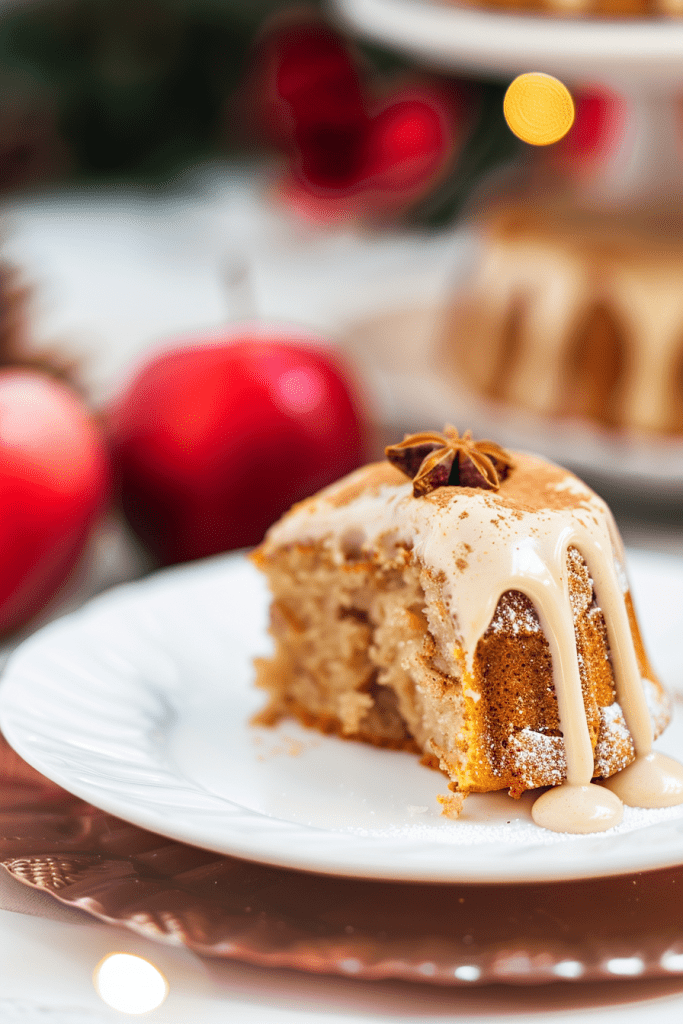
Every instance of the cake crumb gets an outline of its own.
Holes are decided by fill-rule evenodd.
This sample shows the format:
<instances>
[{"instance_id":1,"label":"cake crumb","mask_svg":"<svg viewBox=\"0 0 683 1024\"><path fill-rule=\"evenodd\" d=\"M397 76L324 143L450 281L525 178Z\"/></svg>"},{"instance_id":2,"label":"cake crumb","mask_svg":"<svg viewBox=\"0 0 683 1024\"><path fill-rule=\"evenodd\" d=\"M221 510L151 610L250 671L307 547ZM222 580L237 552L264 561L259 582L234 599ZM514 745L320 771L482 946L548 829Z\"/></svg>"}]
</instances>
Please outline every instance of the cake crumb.
<instances>
[{"instance_id":1,"label":"cake crumb","mask_svg":"<svg viewBox=\"0 0 683 1024\"><path fill-rule=\"evenodd\" d=\"M433 752L425 752L420 759L420 764L433 770L439 771L440 767L439 758Z\"/></svg>"},{"instance_id":2,"label":"cake crumb","mask_svg":"<svg viewBox=\"0 0 683 1024\"><path fill-rule=\"evenodd\" d=\"M278 737L276 742L265 751L262 748L260 752L256 754L256 760L260 762L266 762L272 758L281 756L298 757L308 750L319 746L319 740L316 738L303 740L283 734ZM259 736L254 736L253 741L254 745L259 745L263 743L263 738Z\"/></svg>"},{"instance_id":3,"label":"cake crumb","mask_svg":"<svg viewBox=\"0 0 683 1024\"><path fill-rule=\"evenodd\" d=\"M298 757L306 750L304 743L297 739L287 736L282 737L288 745L286 748L287 755L291 757Z\"/></svg>"},{"instance_id":4,"label":"cake crumb","mask_svg":"<svg viewBox=\"0 0 683 1024\"><path fill-rule=\"evenodd\" d=\"M456 819L460 816L466 795L462 793L439 794L437 797L438 802L442 805L442 816L446 817L452 820Z\"/></svg>"}]
</instances>

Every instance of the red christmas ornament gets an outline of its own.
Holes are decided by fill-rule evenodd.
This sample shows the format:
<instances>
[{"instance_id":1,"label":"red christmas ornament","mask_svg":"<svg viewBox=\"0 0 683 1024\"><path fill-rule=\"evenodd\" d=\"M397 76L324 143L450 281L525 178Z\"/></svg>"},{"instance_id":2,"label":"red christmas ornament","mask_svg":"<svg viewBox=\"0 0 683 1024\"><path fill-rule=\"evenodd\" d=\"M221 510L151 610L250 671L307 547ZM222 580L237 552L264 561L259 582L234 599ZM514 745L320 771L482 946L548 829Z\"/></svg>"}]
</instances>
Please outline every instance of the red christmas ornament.
<instances>
[{"instance_id":1,"label":"red christmas ornament","mask_svg":"<svg viewBox=\"0 0 683 1024\"><path fill-rule=\"evenodd\" d=\"M277 30L263 40L259 49L259 103L264 124L271 139L288 153L305 179L320 187L343 187L358 177L363 157L363 144L369 118L361 90L359 74L343 41L322 22L313 21L293 24Z\"/></svg>"},{"instance_id":2,"label":"red christmas ornament","mask_svg":"<svg viewBox=\"0 0 683 1024\"><path fill-rule=\"evenodd\" d=\"M382 215L402 209L424 193L452 160L461 134L457 129L461 113L454 88L419 85L401 88L379 100L371 94L345 42L322 22L309 21L277 28L260 43L260 110L270 138L289 155L289 172L280 188L280 196L301 214L319 220Z\"/></svg>"},{"instance_id":3,"label":"red christmas ornament","mask_svg":"<svg viewBox=\"0 0 683 1024\"><path fill-rule=\"evenodd\" d=\"M607 159L621 137L625 114L625 102L615 93L603 90L584 90L575 94L575 118L573 126L565 138L553 148L552 159L561 166L579 169L593 165Z\"/></svg>"},{"instance_id":4,"label":"red christmas ornament","mask_svg":"<svg viewBox=\"0 0 683 1024\"><path fill-rule=\"evenodd\" d=\"M447 108L443 99L424 90L415 89L392 97L392 101L372 118L366 141L364 174L366 183L392 191L408 191L419 188L441 167L444 157L452 144Z\"/></svg>"}]
</instances>

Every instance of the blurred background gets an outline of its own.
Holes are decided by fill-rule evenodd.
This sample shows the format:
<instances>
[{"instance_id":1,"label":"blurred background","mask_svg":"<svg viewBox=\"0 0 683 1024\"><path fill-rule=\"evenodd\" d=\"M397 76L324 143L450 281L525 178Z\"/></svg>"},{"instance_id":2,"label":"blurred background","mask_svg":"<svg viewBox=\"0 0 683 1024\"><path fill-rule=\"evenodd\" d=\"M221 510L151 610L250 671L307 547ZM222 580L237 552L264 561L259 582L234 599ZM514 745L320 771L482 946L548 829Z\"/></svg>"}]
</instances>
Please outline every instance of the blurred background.
<instances>
[{"instance_id":1,"label":"blurred background","mask_svg":"<svg viewBox=\"0 0 683 1024\"><path fill-rule=\"evenodd\" d=\"M683 486L683 356L683 308L676 208L636 214L633 190L610 210L610 167L625 181L637 161L633 144L624 158L633 110L616 90L572 81L577 119L565 140L540 153L516 139L505 123L501 101L512 76L507 69L455 72L365 37L326 5L226 0L26 0L0 6L0 484L5 486L4 581L0 587L0 628L10 637L103 587L152 568L254 544L285 508L415 429L441 429L446 421L507 444L536 449L577 469L612 502L628 542L678 552ZM643 328L666 306L659 337ZM642 364L632 354L643 334Z\"/></svg>"},{"instance_id":2,"label":"blurred background","mask_svg":"<svg viewBox=\"0 0 683 1024\"><path fill-rule=\"evenodd\" d=\"M104 0L38 3L3 4L0 38L2 140L0 182L3 192L62 183L144 182L150 186L168 186L184 171L208 160L249 160L292 148L296 135L273 97L275 64L285 51L290 65L298 65L311 90L293 103L304 135L308 128L309 185L349 184L359 168L353 166L353 129L374 100L411 83L416 69L393 50L370 46L335 31L333 14L319 5L293 5L283 0L172 2L115 3ZM470 133L477 121L486 121L444 193L418 206L417 196L403 215L413 223L441 224L459 210L472 184L488 167L512 155L516 146L502 118L501 85L456 81L420 73L420 87L441 91L450 116L447 130ZM327 76L323 90L316 93L316 76ZM283 88L302 91L303 80ZM293 27L308 22L306 36ZM294 93L280 97L286 105Z\"/></svg>"},{"instance_id":3,"label":"blurred background","mask_svg":"<svg viewBox=\"0 0 683 1024\"><path fill-rule=\"evenodd\" d=\"M515 449L534 450L575 470L610 502L626 544L649 552L631 561L660 599L647 609L671 643L651 646L666 681L680 678L678 605L683 551L683 41L678 0L471 0L330 0L302 5L285 0L0 0L0 664L32 630L113 585L165 567L251 547L289 506L383 452L408 432L456 427ZM103 895L111 878L118 908L133 906L135 927L179 941L182 928L154 895L168 866L174 893L194 879L208 907L220 876L108 816L101 834L84 809L29 768L0 736L0 783L4 782L5 850L21 883L65 889L79 905L109 915ZM570 979L582 1006L580 976L613 976L611 1000L635 1000L636 975L681 973L679 934L659 913L678 878L668 870L652 900L638 878L600 879L577 903L625 908L608 919L614 935L628 916L625 945L584 940L585 922L548 914L546 907L572 903L571 887L535 895L544 936L547 917L563 941L520 947L526 910L504 915L504 955L485 955L497 982ZM16 991L35 1001L35 1019L47 1020L57 991L67 1019L76 1021L95 960L114 940L75 928L75 956L60 922L38 920L37 946L29 946L29 914L53 916L52 908L20 898L0 871L0 909L12 912L5 945L18 965ZM229 916L259 942L257 956L279 957L301 903L300 885L244 862L246 882L228 866ZM570 87L577 115L565 139L543 149L520 142L504 122L503 97L514 76L527 70L554 73ZM320 934L344 928L332 969L354 974L367 960L369 930L348 925L364 896L340 897L328 890ZM302 981L231 976L215 999L248 999L256 986L274 1008L283 985L300 1013ZM473 929L456 916L457 981L479 981ZM420 981L440 981L441 933L415 961ZM104 664L137 680L136 646L103 651ZM185 592L174 608L188 643L203 607ZM75 707L50 670L45 679L47 698ZM0 1002L0 1018L29 1019L10 995ZM215 926L191 910L204 952ZM173 628L142 615L137 638ZM179 993L196 965L166 971ZM201 671L213 653L192 649L186 660ZM270 925L260 912L260 887L277 911ZM125 764L108 783L111 792L131 779ZM468 898L465 921L476 920L483 897ZM314 1000L337 998L322 977ZM88 897L84 862L95 879L96 897ZM164 780L154 772L143 779L145 792ZM99 737L86 735L83 750L99 751ZM306 959L297 923L296 966ZM373 1005L387 1015L386 986ZM225 587L226 609L243 596ZM89 673L77 673L87 705ZM98 756L83 772L104 770Z\"/></svg>"}]
</instances>

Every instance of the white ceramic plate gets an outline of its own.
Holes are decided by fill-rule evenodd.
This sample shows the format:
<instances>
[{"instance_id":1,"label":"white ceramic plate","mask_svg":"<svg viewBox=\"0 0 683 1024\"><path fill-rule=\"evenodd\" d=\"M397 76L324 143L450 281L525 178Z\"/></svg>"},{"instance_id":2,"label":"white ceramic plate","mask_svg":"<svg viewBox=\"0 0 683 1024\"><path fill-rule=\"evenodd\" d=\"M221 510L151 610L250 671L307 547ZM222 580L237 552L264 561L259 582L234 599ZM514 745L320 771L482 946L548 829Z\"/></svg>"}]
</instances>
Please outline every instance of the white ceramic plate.
<instances>
[{"instance_id":1,"label":"white ceramic plate","mask_svg":"<svg viewBox=\"0 0 683 1024\"><path fill-rule=\"evenodd\" d=\"M627 808L623 824L608 833L590 836L562 836L538 828L530 818L531 794L517 803L501 793L469 798L457 823L440 817L436 796L446 788L443 776L420 765L417 757L323 736L288 722L273 730L251 726L248 721L264 700L253 687L252 657L269 649L265 631L267 596L262 579L242 555L234 555L170 571L118 588L33 635L11 657L0 692L0 724L8 740L30 764L73 793L122 818L165 835L221 852L294 868L379 878L457 881L548 880L620 873L683 863L683 807L649 811ZM666 683L683 692L683 660L679 649L683 620L683 562L666 557L632 553L630 560L634 589L652 655ZM683 714L658 745L667 752L683 751Z\"/></svg>"},{"instance_id":2,"label":"white ceramic plate","mask_svg":"<svg viewBox=\"0 0 683 1024\"><path fill-rule=\"evenodd\" d=\"M369 37L393 46L446 70L496 73L512 76L528 70L543 71L575 81L616 81L633 85L638 82L671 86L680 80L680 62L683 55L683 25L675 19L659 18L633 19L561 18L469 9L451 0L332 0L340 18Z\"/></svg>"}]
</instances>

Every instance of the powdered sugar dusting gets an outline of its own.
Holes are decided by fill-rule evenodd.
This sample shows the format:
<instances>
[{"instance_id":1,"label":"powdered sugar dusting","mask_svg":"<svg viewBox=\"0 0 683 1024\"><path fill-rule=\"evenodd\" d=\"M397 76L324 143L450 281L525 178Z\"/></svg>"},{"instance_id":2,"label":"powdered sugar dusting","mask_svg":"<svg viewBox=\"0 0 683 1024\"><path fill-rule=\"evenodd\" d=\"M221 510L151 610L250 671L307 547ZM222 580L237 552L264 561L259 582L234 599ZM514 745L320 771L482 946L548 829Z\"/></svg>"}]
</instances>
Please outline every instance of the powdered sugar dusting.
<instances>
[{"instance_id":1,"label":"powdered sugar dusting","mask_svg":"<svg viewBox=\"0 0 683 1024\"><path fill-rule=\"evenodd\" d=\"M501 857L534 859L535 848L552 846L558 848L567 847L569 865L575 856L589 856L601 846L609 845L611 839L645 830L651 831L654 840L657 827L671 823L666 833L672 828L679 834L683 829L683 812L680 807L649 809L625 807L623 820L619 825L599 834L580 835L550 831L534 824L530 816L530 807L535 793L519 801L519 808L507 797L511 805L508 818L496 821L487 820L486 807L480 801L490 799L491 794L466 799L461 816L455 822L444 820L443 825L420 821L382 829L342 828L339 832L369 839L423 844L421 855L428 862L430 855L430 847L477 848L499 847ZM646 831L641 840L648 842Z\"/></svg>"},{"instance_id":2,"label":"powdered sugar dusting","mask_svg":"<svg viewBox=\"0 0 683 1024\"><path fill-rule=\"evenodd\" d=\"M607 776L616 770L620 770L633 760L635 753L632 739L626 724L622 709L616 700L612 705L600 709L601 720L599 736L595 751L595 767L596 775L603 777Z\"/></svg>"},{"instance_id":3,"label":"powdered sugar dusting","mask_svg":"<svg viewBox=\"0 0 683 1024\"><path fill-rule=\"evenodd\" d=\"M498 606L497 611L488 628L487 632L495 634L513 635L517 636L537 634L541 633L541 626L532 604L525 601L513 604L509 602L501 602Z\"/></svg>"},{"instance_id":4,"label":"powdered sugar dusting","mask_svg":"<svg viewBox=\"0 0 683 1024\"><path fill-rule=\"evenodd\" d=\"M534 779L542 779L544 785L560 785L566 774L566 762L563 737L549 736L526 728L509 737L508 746L512 753L515 766L524 785L529 786L534 785Z\"/></svg>"}]
</instances>

